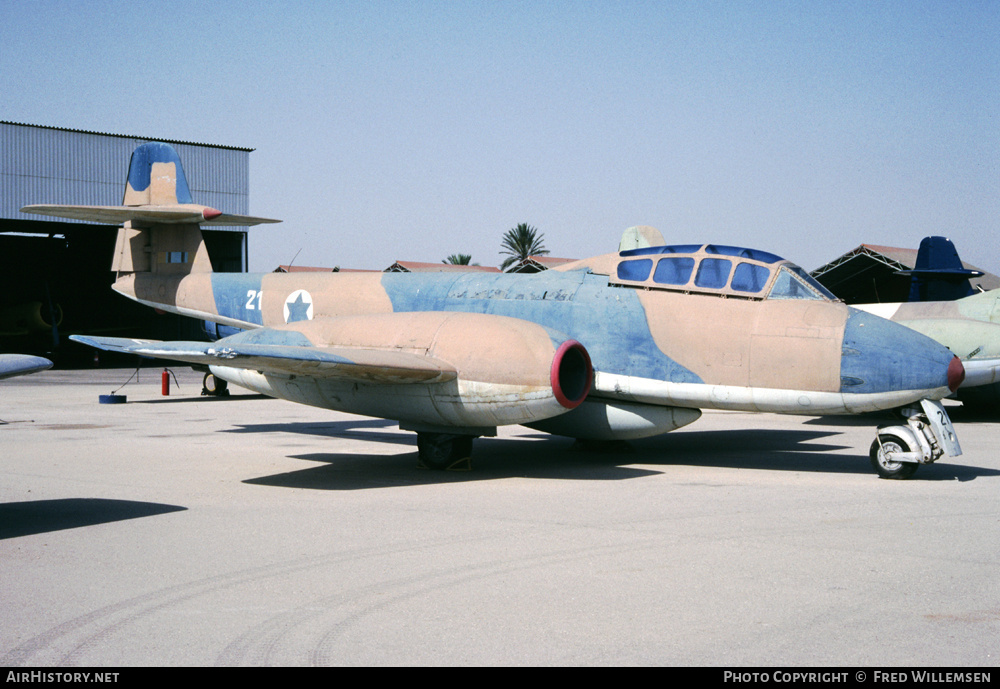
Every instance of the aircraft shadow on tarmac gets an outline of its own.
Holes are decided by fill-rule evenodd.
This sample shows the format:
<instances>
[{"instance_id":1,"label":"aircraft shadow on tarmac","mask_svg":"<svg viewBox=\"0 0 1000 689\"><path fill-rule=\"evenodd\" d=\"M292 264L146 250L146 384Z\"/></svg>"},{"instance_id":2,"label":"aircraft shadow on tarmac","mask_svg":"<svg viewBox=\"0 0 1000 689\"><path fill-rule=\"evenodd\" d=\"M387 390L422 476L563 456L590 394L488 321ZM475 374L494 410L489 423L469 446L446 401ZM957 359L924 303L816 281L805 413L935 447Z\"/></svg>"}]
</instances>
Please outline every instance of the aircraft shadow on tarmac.
<instances>
[{"instance_id":1,"label":"aircraft shadow on tarmac","mask_svg":"<svg viewBox=\"0 0 1000 689\"><path fill-rule=\"evenodd\" d=\"M413 434L398 431L382 432L375 429L388 428L396 429L398 425L395 421L384 419L360 419L340 422L279 422L260 424L244 424L223 432L232 433L291 433L333 438L350 438L372 442L379 442L415 446L415 438Z\"/></svg>"},{"instance_id":2,"label":"aircraft shadow on tarmac","mask_svg":"<svg viewBox=\"0 0 1000 689\"><path fill-rule=\"evenodd\" d=\"M747 429L720 431L686 431L625 443L575 443L570 439L529 432L517 438L481 438L476 440L472 471L418 471L415 450L391 455L342 452L322 452L288 456L318 464L305 469L246 480L250 484L321 490L351 490L488 480L512 477L609 481L644 477L664 471L675 465L795 472L811 472L874 475L867 454L842 454L851 447L830 442L837 430L789 430ZM414 446L414 435L376 430L381 427L395 427L394 422L382 420L363 420L328 423L272 424L249 425L232 432L296 432L331 438L347 438ZM947 462L923 468L912 480L970 480L982 476L1000 475L997 471Z\"/></svg>"},{"instance_id":3,"label":"aircraft shadow on tarmac","mask_svg":"<svg viewBox=\"0 0 1000 689\"><path fill-rule=\"evenodd\" d=\"M7 503L0 504L0 540L30 535L158 515L188 509L180 506L123 500L88 498L71 498Z\"/></svg>"},{"instance_id":4,"label":"aircraft shadow on tarmac","mask_svg":"<svg viewBox=\"0 0 1000 689\"><path fill-rule=\"evenodd\" d=\"M252 393L223 396L204 395L198 396L183 395L179 393L173 396L165 396L157 398L133 401L134 404L165 404L188 403L219 403L256 400L273 400L274 398L261 394Z\"/></svg>"},{"instance_id":5,"label":"aircraft shadow on tarmac","mask_svg":"<svg viewBox=\"0 0 1000 689\"><path fill-rule=\"evenodd\" d=\"M743 429L723 431L696 431L672 434L635 442L636 446L646 449L652 457L661 452L667 456L665 463L710 467L723 467L778 471L811 472L874 475L867 452L860 454L853 446L815 443L811 441L840 434L836 431ZM910 481L933 480L952 480L967 481L982 476L1000 476L1000 471L956 463L954 458L944 458L938 463L923 467ZM826 452L855 449L855 453L830 455Z\"/></svg>"}]
</instances>

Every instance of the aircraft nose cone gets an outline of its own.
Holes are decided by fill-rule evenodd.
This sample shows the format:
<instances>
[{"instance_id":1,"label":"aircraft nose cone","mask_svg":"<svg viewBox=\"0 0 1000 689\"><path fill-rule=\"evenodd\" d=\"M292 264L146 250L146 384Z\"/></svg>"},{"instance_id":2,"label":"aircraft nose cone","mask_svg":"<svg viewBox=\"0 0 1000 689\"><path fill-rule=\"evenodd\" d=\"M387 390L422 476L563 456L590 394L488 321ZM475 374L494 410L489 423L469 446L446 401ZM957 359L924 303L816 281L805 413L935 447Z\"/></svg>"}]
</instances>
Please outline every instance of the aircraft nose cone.
<instances>
[{"instance_id":1,"label":"aircraft nose cone","mask_svg":"<svg viewBox=\"0 0 1000 689\"><path fill-rule=\"evenodd\" d=\"M841 364L842 393L887 393L911 391L919 395L911 401L924 397L941 397L956 389L964 377L964 366L951 351L934 340L906 327L852 308L845 326Z\"/></svg>"},{"instance_id":2,"label":"aircraft nose cone","mask_svg":"<svg viewBox=\"0 0 1000 689\"><path fill-rule=\"evenodd\" d=\"M954 394L965 379L965 371L964 366L958 357L954 356L947 369L947 379L949 388Z\"/></svg>"}]
</instances>

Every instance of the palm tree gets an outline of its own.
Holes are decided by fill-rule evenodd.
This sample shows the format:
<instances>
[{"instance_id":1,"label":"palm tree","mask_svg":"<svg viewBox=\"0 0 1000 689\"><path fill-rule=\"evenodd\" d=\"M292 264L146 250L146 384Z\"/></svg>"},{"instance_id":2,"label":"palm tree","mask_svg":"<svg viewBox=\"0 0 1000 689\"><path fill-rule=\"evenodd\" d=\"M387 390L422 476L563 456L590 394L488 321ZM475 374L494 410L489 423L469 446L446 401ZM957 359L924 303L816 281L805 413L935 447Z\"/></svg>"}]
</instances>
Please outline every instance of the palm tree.
<instances>
[{"instance_id":1,"label":"palm tree","mask_svg":"<svg viewBox=\"0 0 1000 689\"><path fill-rule=\"evenodd\" d=\"M542 241L544 234L538 234L537 229L525 223L521 223L507 232L504 236L502 242L503 249L500 253L508 256L500 266L502 271L514 263L523 260L533 255L544 255L550 253L544 246Z\"/></svg>"},{"instance_id":2,"label":"palm tree","mask_svg":"<svg viewBox=\"0 0 1000 689\"><path fill-rule=\"evenodd\" d=\"M442 263L453 265L471 265L471 255L465 254L451 254Z\"/></svg>"}]
</instances>

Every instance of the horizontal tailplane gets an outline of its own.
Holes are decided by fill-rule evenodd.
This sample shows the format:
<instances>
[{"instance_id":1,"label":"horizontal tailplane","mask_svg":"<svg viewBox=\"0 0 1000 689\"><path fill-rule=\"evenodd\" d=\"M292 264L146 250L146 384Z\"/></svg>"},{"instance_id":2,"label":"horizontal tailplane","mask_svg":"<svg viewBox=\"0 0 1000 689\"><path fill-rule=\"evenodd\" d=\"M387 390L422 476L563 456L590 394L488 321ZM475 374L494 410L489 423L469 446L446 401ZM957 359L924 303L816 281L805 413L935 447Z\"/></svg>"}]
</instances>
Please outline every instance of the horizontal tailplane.
<instances>
[{"instance_id":1,"label":"horizontal tailplane","mask_svg":"<svg viewBox=\"0 0 1000 689\"><path fill-rule=\"evenodd\" d=\"M212 268L201 232L200 226L244 226L281 222L273 219L225 213L210 207L193 203L182 165L177 153L168 143L150 142L137 147L131 157L122 206L32 205L21 208L22 212L68 218L104 224L120 225L112 268L117 273L151 273L173 276L201 272L212 272Z\"/></svg>"}]
</instances>

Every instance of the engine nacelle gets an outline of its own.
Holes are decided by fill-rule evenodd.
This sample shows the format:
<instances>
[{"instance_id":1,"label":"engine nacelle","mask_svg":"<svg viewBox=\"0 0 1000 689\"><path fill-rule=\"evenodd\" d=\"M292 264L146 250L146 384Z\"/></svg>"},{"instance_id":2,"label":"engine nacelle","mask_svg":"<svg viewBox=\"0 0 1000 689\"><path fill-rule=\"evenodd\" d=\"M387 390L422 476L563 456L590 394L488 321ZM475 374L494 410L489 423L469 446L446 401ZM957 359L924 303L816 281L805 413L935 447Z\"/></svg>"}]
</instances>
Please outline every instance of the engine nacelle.
<instances>
[{"instance_id":1,"label":"engine nacelle","mask_svg":"<svg viewBox=\"0 0 1000 689\"><path fill-rule=\"evenodd\" d=\"M441 374L431 382L381 383L354 378L286 375L212 365L212 371L225 380L267 394L315 406L392 419L414 425L455 428L483 428L531 422L556 416L578 407L588 395L594 377L589 356L584 346L564 335L525 320L485 314L450 312L413 312L317 319L272 329L257 329L237 336L250 341L292 344L287 338L305 336L314 347L334 352L355 350L411 354L441 364Z\"/></svg>"}]
</instances>

